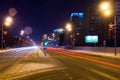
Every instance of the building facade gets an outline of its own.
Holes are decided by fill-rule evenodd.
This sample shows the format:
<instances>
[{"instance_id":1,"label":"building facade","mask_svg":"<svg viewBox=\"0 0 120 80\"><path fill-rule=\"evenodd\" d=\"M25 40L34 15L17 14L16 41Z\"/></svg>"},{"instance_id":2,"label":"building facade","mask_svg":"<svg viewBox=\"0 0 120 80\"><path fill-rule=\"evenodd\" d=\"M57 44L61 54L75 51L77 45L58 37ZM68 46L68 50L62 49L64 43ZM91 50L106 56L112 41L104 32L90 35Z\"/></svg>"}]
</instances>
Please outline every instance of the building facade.
<instances>
[{"instance_id":1,"label":"building facade","mask_svg":"<svg viewBox=\"0 0 120 80\"><path fill-rule=\"evenodd\" d=\"M73 38L74 42L74 45L77 46L83 46L85 42L84 39L85 34L84 27L83 23L84 25L83 21L84 17L84 13L71 13L70 20L72 24L73 28L73 36L74 40Z\"/></svg>"},{"instance_id":2,"label":"building facade","mask_svg":"<svg viewBox=\"0 0 120 80\"><path fill-rule=\"evenodd\" d=\"M120 2L117 2L117 0L112 2L113 3L112 7L114 7L114 11L113 12L114 14L108 17L103 16L103 15L98 8L98 6L100 3L101 2L97 2L92 5L90 5L81 13L71 13L70 20L70 21L72 24L73 29L71 35L72 33L72 37L69 39L73 38L73 40L71 40L75 46L103 46L114 47L115 45L115 32L116 34L116 40L117 46L120 46ZM94 36L94 35L98 37L98 42L96 43L92 42L94 43L87 43L85 39L87 35L88 36ZM115 26L116 28L116 33L115 30ZM114 25L115 23L116 25L116 26ZM110 1L112 0L107 0ZM109 26L112 25L114 26ZM115 22L116 20L116 24Z\"/></svg>"},{"instance_id":3,"label":"building facade","mask_svg":"<svg viewBox=\"0 0 120 80\"><path fill-rule=\"evenodd\" d=\"M85 12L85 25L86 35L98 35L99 40L97 44L97 46L103 46L114 47L115 43L114 45L115 41L115 28L114 24L116 24L116 38L117 46L120 46L120 2L113 2L114 12L113 12L114 14L108 17L103 16L103 14L101 14L98 8L99 7L95 7L100 3L95 3L94 5L90 5L85 11L84 14ZM85 44L88 45L95 45L93 44ZM114 26L109 26L112 25ZM105 46L104 44L105 41Z\"/></svg>"}]
</instances>

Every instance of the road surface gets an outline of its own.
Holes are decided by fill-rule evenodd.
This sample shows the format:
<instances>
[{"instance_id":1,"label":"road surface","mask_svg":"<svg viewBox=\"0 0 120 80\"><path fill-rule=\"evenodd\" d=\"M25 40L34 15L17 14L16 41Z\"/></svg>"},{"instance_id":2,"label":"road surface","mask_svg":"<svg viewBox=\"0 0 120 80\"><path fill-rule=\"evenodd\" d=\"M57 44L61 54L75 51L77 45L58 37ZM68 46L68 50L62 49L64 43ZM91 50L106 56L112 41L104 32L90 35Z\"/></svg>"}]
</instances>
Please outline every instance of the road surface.
<instances>
[{"instance_id":1,"label":"road surface","mask_svg":"<svg viewBox=\"0 0 120 80\"><path fill-rule=\"evenodd\" d=\"M54 48L48 48L47 52L47 56L44 56L43 52L42 54L42 49L32 47L26 48L17 49L10 51L2 53L0 53L1 66L0 64L0 80L120 80L120 59L118 58L113 57L96 55L90 54L85 54L77 52L66 50Z\"/></svg>"}]
</instances>

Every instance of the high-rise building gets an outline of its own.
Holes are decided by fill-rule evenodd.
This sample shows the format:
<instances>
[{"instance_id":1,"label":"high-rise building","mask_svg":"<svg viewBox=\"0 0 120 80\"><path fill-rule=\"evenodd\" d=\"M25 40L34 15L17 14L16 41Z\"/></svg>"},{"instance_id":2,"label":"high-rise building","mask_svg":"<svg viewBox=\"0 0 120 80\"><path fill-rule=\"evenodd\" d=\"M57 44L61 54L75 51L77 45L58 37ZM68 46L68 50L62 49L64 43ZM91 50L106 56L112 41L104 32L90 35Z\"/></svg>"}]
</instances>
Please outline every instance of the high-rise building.
<instances>
[{"instance_id":1,"label":"high-rise building","mask_svg":"<svg viewBox=\"0 0 120 80\"><path fill-rule=\"evenodd\" d=\"M117 45L120 46L120 2L115 2L115 7L116 13L115 18L116 16L116 35L117 41Z\"/></svg>"},{"instance_id":2,"label":"high-rise building","mask_svg":"<svg viewBox=\"0 0 120 80\"><path fill-rule=\"evenodd\" d=\"M85 33L83 23L84 13L72 13L70 17L70 20L72 24L73 28L74 44L74 45L79 46L85 45L83 44L85 43L84 38L85 34L84 31Z\"/></svg>"}]
</instances>

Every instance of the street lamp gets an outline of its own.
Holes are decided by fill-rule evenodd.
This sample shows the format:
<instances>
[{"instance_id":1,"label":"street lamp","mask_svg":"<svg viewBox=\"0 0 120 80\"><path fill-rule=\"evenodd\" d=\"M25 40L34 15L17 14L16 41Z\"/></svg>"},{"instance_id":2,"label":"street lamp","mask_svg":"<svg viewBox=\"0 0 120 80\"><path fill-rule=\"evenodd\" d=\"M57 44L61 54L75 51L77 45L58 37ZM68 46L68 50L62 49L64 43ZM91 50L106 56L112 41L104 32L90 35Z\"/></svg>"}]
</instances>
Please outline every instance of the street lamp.
<instances>
[{"instance_id":1,"label":"street lamp","mask_svg":"<svg viewBox=\"0 0 120 80\"><path fill-rule=\"evenodd\" d=\"M24 30L21 30L20 33L21 36L24 35L25 31L24 33Z\"/></svg>"},{"instance_id":2,"label":"street lamp","mask_svg":"<svg viewBox=\"0 0 120 80\"><path fill-rule=\"evenodd\" d=\"M52 33L52 46L53 46L55 38L55 33Z\"/></svg>"},{"instance_id":3,"label":"street lamp","mask_svg":"<svg viewBox=\"0 0 120 80\"><path fill-rule=\"evenodd\" d=\"M70 33L72 30L72 36L71 34L70 38L73 38L71 41L72 46L74 47L74 31L73 27L71 23L67 23L65 27L68 32Z\"/></svg>"},{"instance_id":4,"label":"street lamp","mask_svg":"<svg viewBox=\"0 0 120 80\"><path fill-rule=\"evenodd\" d=\"M66 30L70 32L71 30L72 32L72 26L69 22L66 26Z\"/></svg>"},{"instance_id":5,"label":"street lamp","mask_svg":"<svg viewBox=\"0 0 120 80\"><path fill-rule=\"evenodd\" d=\"M107 17L111 15L113 12L112 13L112 9L111 5L110 7L111 3L106 1L104 2L102 2L99 7L102 14Z\"/></svg>"},{"instance_id":6,"label":"street lamp","mask_svg":"<svg viewBox=\"0 0 120 80\"><path fill-rule=\"evenodd\" d=\"M55 35L53 32L52 34L53 40L55 36Z\"/></svg>"},{"instance_id":7,"label":"street lamp","mask_svg":"<svg viewBox=\"0 0 120 80\"><path fill-rule=\"evenodd\" d=\"M105 1L104 3L103 1L100 5L100 9L102 10L106 10L110 8L110 3Z\"/></svg>"},{"instance_id":8,"label":"street lamp","mask_svg":"<svg viewBox=\"0 0 120 80\"><path fill-rule=\"evenodd\" d=\"M10 17L6 17L4 24L7 26L10 26L12 22L12 18Z\"/></svg>"},{"instance_id":9,"label":"street lamp","mask_svg":"<svg viewBox=\"0 0 120 80\"><path fill-rule=\"evenodd\" d=\"M3 29L5 24L6 27L10 26L13 20L11 17L6 17L2 24L2 28L1 31L2 29L1 33L2 31L1 40L1 48L3 49L4 38L3 34L4 30L5 29Z\"/></svg>"},{"instance_id":10,"label":"street lamp","mask_svg":"<svg viewBox=\"0 0 120 80\"><path fill-rule=\"evenodd\" d=\"M100 4L100 8L102 12L102 14L103 12L105 16L110 16L111 14L112 12L113 14L112 10L113 10L111 5L113 5L109 2L103 2ZM116 32L116 17L114 13L114 34L115 32L114 39L114 47L115 55L117 55L116 47L117 47ZM115 11L114 12L115 14Z\"/></svg>"}]
</instances>

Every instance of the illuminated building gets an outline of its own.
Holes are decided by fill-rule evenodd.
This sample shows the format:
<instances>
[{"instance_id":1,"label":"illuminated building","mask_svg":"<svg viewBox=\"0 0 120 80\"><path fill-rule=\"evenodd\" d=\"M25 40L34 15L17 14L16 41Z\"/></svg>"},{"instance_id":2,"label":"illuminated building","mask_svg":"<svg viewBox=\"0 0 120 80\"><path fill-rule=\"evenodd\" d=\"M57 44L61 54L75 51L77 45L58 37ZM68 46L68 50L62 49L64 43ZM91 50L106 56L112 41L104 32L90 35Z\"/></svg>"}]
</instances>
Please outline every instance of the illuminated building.
<instances>
[{"instance_id":1,"label":"illuminated building","mask_svg":"<svg viewBox=\"0 0 120 80\"><path fill-rule=\"evenodd\" d=\"M55 29L54 32L55 35L54 40L54 44L57 45L62 46L64 43L65 39L64 34L65 36L64 31L64 29L62 28L58 28L60 29Z\"/></svg>"},{"instance_id":2,"label":"illuminated building","mask_svg":"<svg viewBox=\"0 0 120 80\"><path fill-rule=\"evenodd\" d=\"M72 24L73 28L74 42L75 47L76 46L80 46L84 45L85 41L84 40L85 34L84 27L83 23L84 24L83 20L84 16L84 13L71 13L70 20Z\"/></svg>"},{"instance_id":3,"label":"illuminated building","mask_svg":"<svg viewBox=\"0 0 120 80\"><path fill-rule=\"evenodd\" d=\"M106 43L106 46L113 47L114 45L114 34L115 36L114 31L114 27L113 25L113 29L110 30L110 27L108 26L111 22L114 26L114 16L116 16L116 25L117 23L116 28L116 32L117 42L117 46L120 46L120 2L114 2L113 4L115 5L113 6L115 11L113 12L116 13L108 17L103 17L103 15L99 12L98 7L95 7L100 3L95 3L94 5L90 5L85 11L84 14L85 12L85 25L86 35L98 35L99 39L99 41L97 45L98 46L103 46L103 42L105 39ZM95 45L93 44L86 44L89 45Z\"/></svg>"}]
</instances>

